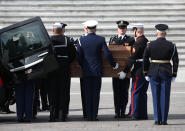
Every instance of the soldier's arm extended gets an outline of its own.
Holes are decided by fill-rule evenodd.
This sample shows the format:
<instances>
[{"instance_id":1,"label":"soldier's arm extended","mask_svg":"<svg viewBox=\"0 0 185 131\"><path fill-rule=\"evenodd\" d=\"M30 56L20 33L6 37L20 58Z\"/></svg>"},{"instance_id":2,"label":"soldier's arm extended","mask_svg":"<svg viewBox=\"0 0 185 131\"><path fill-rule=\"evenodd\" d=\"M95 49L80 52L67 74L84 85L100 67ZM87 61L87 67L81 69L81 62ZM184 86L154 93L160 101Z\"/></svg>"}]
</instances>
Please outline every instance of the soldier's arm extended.
<instances>
[{"instance_id":1,"label":"soldier's arm extended","mask_svg":"<svg viewBox=\"0 0 185 131\"><path fill-rule=\"evenodd\" d=\"M132 67L136 61L136 60L140 58L138 58L140 51L141 47L142 48L139 44L137 45L136 46L132 48L132 54L129 58L127 62L126 66L123 71L126 73L130 72L130 71Z\"/></svg>"},{"instance_id":2,"label":"soldier's arm extended","mask_svg":"<svg viewBox=\"0 0 185 131\"><path fill-rule=\"evenodd\" d=\"M74 41L73 40L69 40L68 48L68 52L69 62L71 63L75 58L76 54L76 50L74 45Z\"/></svg>"},{"instance_id":3,"label":"soldier's arm extended","mask_svg":"<svg viewBox=\"0 0 185 131\"><path fill-rule=\"evenodd\" d=\"M105 41L105 37L104 40L102 47L104 52L104 56L108 59L110 64L111 64L112 67L115 67L116 65L116 63L110 51L109 50Z\"/></svg>"},{"instance_id":4,"label":"soldier's arm extended","mask_svg":"<svg viewBox=\"0 0 185 131\"><path fill-rule=\"evenodd\" d=\"M172 55L173 69L173 77L176 77L177 75L178 68L179 62L178 54L176 46L174 44L174 51Z\"/></svg>"},{"instance_id":5,"label":"soldier's arm extended","mask_svg":"<svg viewBox=\"0 0 185 131\"><path fill-rule=\"evenodd\" d=\"M109 41L109 45L115 44L114 39L114 37L111 37Z\"/></svg>"},{"instance_id":6,"label":"soldier's arm extended","mask_svg":"<svg viewBox=\"0 0 185 131\"><path fill-rule=\"evenodd\" d=\"M83 52L83 50L81 46L80 37L77 42L77 58L80 65L82 66L82 62L84 57Z\"/></svg>"},{"instance_id":7,"label":"soldier's arm extended","mask_svg":"<svg viewBox=\"0 0 185 131\"><path fill-rule=\"evenodd\" d=\"M149 69L150 63L150 59L149 61L150 56L149 51L149 44L145 49L143 57L143 63L144 75L146 76Z\"/></svg>"}]
</instances>

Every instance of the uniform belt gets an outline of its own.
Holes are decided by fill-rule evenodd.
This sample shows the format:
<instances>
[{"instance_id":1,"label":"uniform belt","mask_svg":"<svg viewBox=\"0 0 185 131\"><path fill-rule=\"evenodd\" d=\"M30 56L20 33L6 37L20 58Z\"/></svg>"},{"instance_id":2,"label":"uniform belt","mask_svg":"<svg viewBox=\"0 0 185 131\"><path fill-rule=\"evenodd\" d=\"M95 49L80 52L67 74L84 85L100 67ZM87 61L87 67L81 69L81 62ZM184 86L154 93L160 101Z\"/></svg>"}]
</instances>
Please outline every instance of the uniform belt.
<instances>
[{"instance_id":1,"label":"uniform belt","mask_svg":"<svg viewBox=\"0 0 185 131\"><path fill-rule=\"evenodd\" d=\"M68 58L68 56L65 56L57 55L58 58Z\"/></svg>"},{"instance_id":2,"label":"uniform belt","mask_svg":"<svg viewBox=\"0 0 185 131\"><path fill-rule=\"evenodd\" d=\"M151 60L152 63L170 63L170 60Z\"/></svg>"},{"instance_id":3,"label":"uniform belt","mask_svg":"<svg viewBox=\"0 0 185 131\"><path fill-rule=\"evenodd\" d=\"M137 59L136 62L143 62L143 59Z\"/></svg>"}]
</instances>

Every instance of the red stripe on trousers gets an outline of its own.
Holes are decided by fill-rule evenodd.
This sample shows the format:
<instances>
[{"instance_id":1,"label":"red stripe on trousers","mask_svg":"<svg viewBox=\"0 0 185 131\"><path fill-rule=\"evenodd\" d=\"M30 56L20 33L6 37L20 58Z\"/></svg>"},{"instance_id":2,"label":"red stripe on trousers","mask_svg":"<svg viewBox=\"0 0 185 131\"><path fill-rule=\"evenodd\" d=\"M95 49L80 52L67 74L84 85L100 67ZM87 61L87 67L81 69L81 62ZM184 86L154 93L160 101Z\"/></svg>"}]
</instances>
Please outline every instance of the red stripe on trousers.
<instances>
[{"instance_id":1,"label":"red stripe on trousers","mask_svg":"<svg viewBox=\"0 0 185 131\"><path fill-rule=\"evenodd\" d=\"M3 82L1 76L0 77L0 86L3 86Z\"/></svg>"},{"instance_id":2,"label":"red stripe on trousers","mask_svg":"<svg viewBox=\"0 0 185 131\"><path fill-rule=\"evenodd\" d=\"M136 79L133 92L132 91L131 104L132 109L131 116L133 113L133 96L135 92L137 86L138 78L137 76Z\"/></svg>"}]
</instances>

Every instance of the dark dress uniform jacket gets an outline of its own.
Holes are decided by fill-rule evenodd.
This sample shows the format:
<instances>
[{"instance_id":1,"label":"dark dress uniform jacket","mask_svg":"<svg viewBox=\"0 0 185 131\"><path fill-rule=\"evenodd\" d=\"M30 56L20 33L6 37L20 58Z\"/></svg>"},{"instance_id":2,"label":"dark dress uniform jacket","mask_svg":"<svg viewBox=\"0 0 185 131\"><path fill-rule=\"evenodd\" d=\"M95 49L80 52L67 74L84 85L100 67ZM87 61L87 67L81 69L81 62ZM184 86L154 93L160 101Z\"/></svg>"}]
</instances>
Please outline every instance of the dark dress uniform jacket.
<instances>
[{"instance_id":1,"label":"dark dress uniform jacket","mask_svg":"<svg viewBox=\"0 0 185 131\"><path fill-rule=\"evenodd\" d=\"M110 38L109 44L113 44L127 46L132 46L133 45L135 41L134 38L126 35L125 36L123 39L118 38L118 35L115 36Z\"/></svg>"},{"instance_id":2,"label":"dark dress uniform jacket","mask_svg":"<svg viewBox=\"0 0 185 131\"><path fill-rule=\"evenodd\" d=\"M134 69L133 67L131 74L133 75L131 76L138 77L144 77L143 70L143 60L142 62L143 58L143 54L145 49L147 45L148 40L147 40L145 36L144 35L139 37L138 37L132 48L132 53L130 54L132 54L128 60L126 68L124 70L125 73L131 72L130 71L134 64Z\"/></svg>"},{"instance_id":3,"label":"dark dress uniform jacket","mask_svg":"<svg viewBox=\"0 0 185 131\"><path fill-rule=\"evenodd\" d=\"M115 65L115 63L113 58L112 55L108 49L107 44L106 46L105 38L97 35L93 33L91 33L86 36L81 37L77 45L77 49L79 62L82 67L83 71L83 77L95 76L100 77L102 76L102 49L104 52L104 56L108 59L112 66L113 68Z\"/></svg>"},{"instance_id":4,"label":"dark dress uniform jacket","mask_svg":"<svg viewBox=\"0 0 185 131\"><path fill-rule=\"evenodd\" d=\"M135 41L134 38L126 35L125 34L124 38L119 38L119 36L117 35L115 36L110 38L109 45L118 45L129 46L133 46ZM125 71L126 73L130 71L131 68L134 61L134 59L137 59L133 57L136 57L133 55L129 61L128 64L127 69ZM141 43L142 42L142 38L138 39L138 42ZM142 46L137 46L140 47ZM126 71L127 70L129 71Z\"/></svg>"},{"instance_id":5,"label":"dark dress uniform jacket","mask_svg":"<svg viewBox=\"0 0 185 131\"><path fill-rule=\"evenodd\" d=\"M52 46L51 48L54 49L54 53L56 57L59 64L60 64L60 68L50 74L51 75L60 75L64 76L69 75L69 67L70 63L74 60L76 54L76 50L73 44L73 42L69 37L62 35L53 35L55 36L51 36Z\"/></svg>"},{"instance_id":6,"label":"dark dress uniform jacket","mask_svg":"<svg viewBox=\"0 0 185 131\"><path fill-rule=\"evenodd\" d=\"M157 40L151 41L145 50L144 57L144 69L145 75L151 76L155 76L157 75L159 71L165 75L167 76L171 76L176 77L177 72L178 68L179 58L178 59L178 54L176 46L172 42L168 41L164 38L160 37L162 38L158 38ZM150 64L149 58L151 58L151 60L172 60L173 64L173 68L171 64L172 63L157 63L151 62Z\"/></svg>"}]
</instances>

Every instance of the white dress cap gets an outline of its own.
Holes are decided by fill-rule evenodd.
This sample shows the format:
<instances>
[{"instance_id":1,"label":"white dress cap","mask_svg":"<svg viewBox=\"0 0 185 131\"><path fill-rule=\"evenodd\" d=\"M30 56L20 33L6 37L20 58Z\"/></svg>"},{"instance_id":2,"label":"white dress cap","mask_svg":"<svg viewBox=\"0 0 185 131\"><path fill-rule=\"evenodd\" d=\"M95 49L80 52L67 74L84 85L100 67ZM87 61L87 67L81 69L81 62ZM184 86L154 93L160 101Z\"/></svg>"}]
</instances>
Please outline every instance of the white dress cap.
<instances>
[{"instance_id":1,"label":"white dress cap","mask_svg":"<svg viewBox=\"0 0 185 131\"><path fill-rule=\"evenodd\" d=\"M131 27L134 28L144 28L144 25L140 23L136 23L138 24L135 24Z\"/></svg>"},{"instance_id":2,"label":"white dress cap","mask_svg":"<svg viewBox=\"0 0 185 131\"><path fill-rule=\"evenodd\" d=\"M82 23L85 27L94 27L98 25L98 21L94 20L89 20Z\"/></svg>"},{"instance_id":3,"label":"white dress cap","mask_svg":"<svg viewBox=\"0 0 185 131\"><path fill-rule=\"evenodd\" d=\"M60 23L55 23L53 26L53 28L62 28L62 24Z\"/></svg>"}]
</instances>

